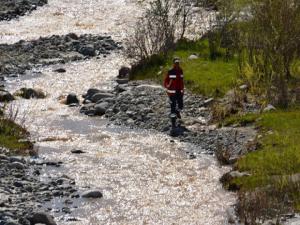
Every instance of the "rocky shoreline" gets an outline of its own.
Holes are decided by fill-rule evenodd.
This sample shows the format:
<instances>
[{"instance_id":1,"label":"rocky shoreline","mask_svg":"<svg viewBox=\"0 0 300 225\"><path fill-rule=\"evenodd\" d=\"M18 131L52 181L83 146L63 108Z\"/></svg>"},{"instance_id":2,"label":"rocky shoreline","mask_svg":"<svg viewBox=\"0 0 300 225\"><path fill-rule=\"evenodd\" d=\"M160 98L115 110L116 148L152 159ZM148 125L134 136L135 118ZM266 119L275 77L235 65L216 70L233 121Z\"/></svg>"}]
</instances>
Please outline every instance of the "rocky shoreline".
<instances>
[{"instance_id":1,"label":"rocky shoreline","mask_svg":"<svg viewBox=\"0 0 300 225\"><path fill-rule=\"evenodd\" d=\"M160 86L155 84L143 81L133 81L127 82L126 79L117 79L118 84L114 90L101 90L94 88L88 90L83 96L83 105L79 111L89 116L103 116L109 119L110 123L116 125L121 125L137 129L153 129L168 134L172 131L169 116L169 104L167 96L164 89ZM245 154L248 150L248 143L252 142L255 136L252 129L230 128L219 129L214 125L209 125L211 114L210 106L214 100L191 94L192 93L186 93L184 98L185 108L182 115L183 119L179 123L175 134L170 135L179 141L193 144L199 147L196 152L186 152L191 158L195 158L199 154L203 153L210 154L216 154L220 151L222 152L226 151L226 163L233 164L241 154ZM67 102L72 105L79 103L78 97L73 96L74 101Z\"/></svg>"},{"instance_id":2,"label":"rocky shoreline","mask_svg":"<svg viewBox=\"0 0 300 225\"><path fill-rule=\"evenodd\" d=\"M79 192L74 180L65 175L54 175L44 171L51 169L51 167L61 167L63 162L46 161L38 157L7 156L9 151L1 148L0 156L0 225L29 225L38 224L55 225L57 224L51 215L55 214L59 214L61 220L68 221L75 221L79 219L72 216L72 212L79 207L83 198L102 198L102 193L98 190L87 190ZM75 151L71 151L70 154L79 154Z\"/></svg>"},{"instance_id":3,"label":"rocky shoreline","mask_svg":"<svg viewBox=\"0 0 300 225\"><path fill-rule=\"evenodd\" d=\"M87 34L79 36L73 33L61 36L55 35L48 37L42 37L36 40L26 41L22 40L14 44L0 44L0 79L3 80L7 76L17 76L23 74L28 70L42 66L57 64L62 64L73 61L88 59L92 57L99 57L101 54L104 58L111 52L122 48L120 44L116 42L109 36L100 36Z\"/></svg>"},{"instance_id":4,"label":"rocky shoreline","mask_svg":"<svg viewBox=\"0 0 300 225\"><path fill-rule=\"evenodd\" d=\"M40 7L48 3L48 0L24 0L20 1L12 0L0 0L0 21L3 20L10 20L16 18L20 16L24 16L27 13L37 9L37 7Z\"/></svg>"},{"instance_id":5,"label":"rocky shoreline","mask_svg":"<svg viewBox=\"0 0 300 225\"><path fill-rule=\"evenodd\" d=\"M45 168L53 166L57 167L61 166L61 162L50 162L37 159L14 156L8 156L5 154L0 154L0 224L17 224L24 225L40 223L52 225L56 224L53 219L48 213L54 210L62 210L65 212L70 212L72 207L76 207L73 203L73 199L78 198L80 196L75 186L75 181L66 176L56 177L47 177L46 181L42 181L40 176ZM45 208L45 205L55 198L60 198L65 199L63 209L53 209L50 205Z\"/></svg>"}]
</instances>

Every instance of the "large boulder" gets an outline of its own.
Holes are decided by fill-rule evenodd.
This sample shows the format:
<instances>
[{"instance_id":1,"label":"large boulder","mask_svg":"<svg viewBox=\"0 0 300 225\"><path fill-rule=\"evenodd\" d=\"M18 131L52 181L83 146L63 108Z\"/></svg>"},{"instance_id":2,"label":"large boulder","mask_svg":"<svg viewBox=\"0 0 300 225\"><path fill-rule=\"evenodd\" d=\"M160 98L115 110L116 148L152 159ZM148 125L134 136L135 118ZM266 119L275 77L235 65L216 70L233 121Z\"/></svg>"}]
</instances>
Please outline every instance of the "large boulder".
<instances>
[{"instance_id":1,"label":"large boulder","mask_svg":"<svg viewBox=\"0 0 300 225\"><path fill-rule=\"evenodd\" d=\"M94 88L90 88L89 90L88 88L87 95L88 96L92 96L97 93L101 92L101 90Z\"/></svg>"},{"instance_id":2,"label":"large boulder","mask_svg":"<svg viewBox=\"0 0 300 225\"><path fill-rule=\"evenodd\" d=\"M86 198L102 198L103 196L103 194L98 190L88 190L90 191L86 191L82 193L81 197Z\"/></svg>"},{"instance_id":3,"label":"large boulder","mask_svg":"<svg viewBox=\"0 0 300 225\"><path fill-rule=\"evenodd\" d=\"M96 52L94 46L90 45L86 45L88 46L82 46L81 49L80 47L78 52L85 56L96 56Z\"/></svg>"},{"instance_id":4,"label":"large boulder","mask_svg":"<svg viewBox=\"0 0 300 225\"><path fill-rule=\"evenodd\" d=\"M120 79L116 79L116 82L119 84L126 84L130 81L129 80L128 78L118 78Z\"/></svg>"},{"instance_id":5,"label":"large boulder","mask_svg":"<svg viewBox=\"0 0 300 225\"><path fill-rule=\"evenodd\" d=\"M96 103L103 99L108 98L113 98L114 96L113 94L109 93L97 93L93 95L91 99L92 101L92 102Z\"/></svg>"},{"instance_id":6,"label":"large boulder","mask_svg":"<svg viewBox=\"0 0 300 225\"><path fill-rule=\"evenodd\" d=\"M108 109L109 105L107 102L101 102L103 103L96 104L94 107L95 111L95 115L97 115L101 116L105 114L107 109Z\"/></svg>"},{"instance_id":7,"label":"large boulder","mask_svg":"<svg viewBox=\"0 0 300 225\"><path fill-rule=\"evenodd\" d=\"M30 217L29 215L27 219L30 221L31 224L38 224L53 225L57 225L53 218L48 214L41 212L35 212L37 213L33 213Z\"/></svg>"},{"instance_id":8,"label":"large boulder","mask_svg":"<svg viewBox=\"0 0 300 225\"><path fill-rule=\"evenodd\" d=\"M33 98L42 99L46 97L46 95L43 91L39 89L27 88L21 88L20 90L15 93L15 95L19 96L26 99L29 99Z\"/></svg>"},{"instance_id":9,"label":"large boulder","mask_svg":"<svg viewBox=\"0 0 300 225\"><path fill-rule=\"evenodd\" d=\"M263 112L269 112L277 110L276 109L273 105L269 104L263 109Z\"/></svg>"},{"instance_id":10,"label":"large boulder","mask_svg":"<svg viewBox=\"0 0 300 225\"><path fill-rule=\"evenodd\" d=\"M66 103L68 105L75 104L79 104L79 101L76 95L77 94L71 93L67 96Z\"/></svg>"},{"instance_id":11,"label":"large boulder","mask_svg":"<svg viewBox=\"0 0 300 225\"><path fill-rule=\"evenodd\" d=\"M0 102L9 102L14 100L13 94L12 96L8 91L2 90L0 90Z\"/></svg>"},{"instance_id":12,"label":"large boulder","mask_svg":"<svg viewBox=\"0 0 300 225\"><path fill-rule=\"evenodd\" d=\"M131 70L129 67L122 66L119 71L118 78L124 78L129 77Z\"/></svg>"}]
</instances>

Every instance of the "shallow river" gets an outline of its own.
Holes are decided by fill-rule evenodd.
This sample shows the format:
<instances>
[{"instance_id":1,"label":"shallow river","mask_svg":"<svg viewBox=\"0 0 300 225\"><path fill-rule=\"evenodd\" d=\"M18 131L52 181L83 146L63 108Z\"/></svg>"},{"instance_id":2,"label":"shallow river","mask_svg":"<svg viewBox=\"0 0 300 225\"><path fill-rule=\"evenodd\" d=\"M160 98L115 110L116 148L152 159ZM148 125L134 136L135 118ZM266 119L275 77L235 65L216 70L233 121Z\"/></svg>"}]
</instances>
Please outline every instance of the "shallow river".
<instances>
[{"instance_id":1,"label":"shallow river","mask_svg":"<svg viewBox=\"0 0 300 225\"><path fill-rule=\"evenodd\" d=\"M206 155L202 155L194 160L189 160L184 153L195 146L177 142L171 142L171 138L157 132L141 130L132 130L122 127L108 126L104 119L87 117L79 113L79 108L70 108L60 103L61 97L71 92L81 94L91 87L105 88L110 89L115 85L112 80L116 76L121 65L126 63L122 55L118 53L114 53L105 58L95 59L63 65L67 72L62 75L51 71L61 65L47 67L34 71L29 71L28 75L17 79L8 81L8 90L13 91L23 87L40 88L49 94L46 99L38 100L17 100L10 107L15 109L19 108L19 121L25 123L32 135L41 157L56 161L63 161L63 166L59 169L53 169L47 172L54 176L60 173L65 174L75 179L77 185L80 190L97 188L103 191L104 198L97 200L80 200L80 207L72 210L72 215L80 221L65 222L64 217L53 212L59 224L177 224L222 225L226 224L226 209L234 203L235 199L234 195L223 190L218 180L228 169L219 166L213 157ZM81 34L87 33L102 34L108 34L118 40L122 40L126 31L139 15L141 10L139 5L132 1L127 0L49 0L49 4L18 20L0 23L0 43L12 43L22 39L33 39L54 34L66 34L70 32ZM82 149L88 153L75 156L69 152L73 149ZM53 209L57 203L53 202Z\"/></svg>"}]
</instances>

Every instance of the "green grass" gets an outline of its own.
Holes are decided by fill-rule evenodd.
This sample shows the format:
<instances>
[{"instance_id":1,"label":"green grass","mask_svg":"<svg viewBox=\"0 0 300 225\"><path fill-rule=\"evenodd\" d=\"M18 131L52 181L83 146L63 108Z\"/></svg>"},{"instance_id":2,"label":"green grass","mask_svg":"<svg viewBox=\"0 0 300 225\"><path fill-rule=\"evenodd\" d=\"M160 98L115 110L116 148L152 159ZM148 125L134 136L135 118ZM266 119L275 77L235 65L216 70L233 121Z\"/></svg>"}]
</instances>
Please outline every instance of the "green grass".
<instances>
[{"instance_id":1,"label":"green grass","mask_svg":"<svg viewBox=\"0 0 300 225\"><path fill-rule=\"evenodd\" d=\"M150 79L162 83L167 70L172 67L172 59L175 55L181 58L181 66L183 69L185 77L185 86L194 93L209 96L223 96L226 92L232 88L237 78L237 61L234 59L227 61L222 57L224 49L220 49L220 53L221 57L214 61L209 59L209 49L207 40L204 40L196 42L187 42L179 43L176 51L169 53L169 56L164 59L160 60L161 64L150 63L150 66L141 69L134 74L134 79L142 80L145 79ZM199 58L194 60L189 60L188 58L191 54L195 54L199 55Z\"/></svg>"},{"instance_id":2,"label":"green grass","mask_svg":"<svg viewBox=\"0 0 300 225\"><path fill-rule=\"evenodd\" d=\"M218 125L223 126L229 126L234 125L243 126L247 126L247 125L255 123L255 122L259 117L261 115L253 113L248 113L250 114L242 115L237 115L226 118Z\"/></svg>"},{"instance_id":3,"label":"green grass","mask_svg":"<svg viewBox=\"0 0 300 225\"><path fill-rule=\"evenodd\" d=\"M280 203L282 196L288 196L293 205L296 210L300 210L300 195L299 193L300 183L291 183L289 177L294 174L300 173L300 109L290 109L292 110L274 112L263 114L256 120L256 124L259 128L260 132L263 136L260 142L260 147L258 151L249 153L243 157L238 161L237 168L240 171L248 171L252 176L239 178L233 181L234 182L241 186L243 191L253 192L259 187L267 187L272 190L271 193L276 193L275 196L269 196L269 199L279 198L277 199Z\"/></svg>"},{"instance_id":4,"label":"green grass","mask_svg":"<svg viewBox=\"0 0 300 225\"><path fill-rule=\"evenodd\" d=\"M27 150L31 150L33 146L31 142L27 141L23 141L21 140L27 139L29 134L28 133L24 128L10 120L2 118L0 118L0 146L9 149L11 154L23 154L21 155L27 154Z\"/></svg>"}]
</instances>

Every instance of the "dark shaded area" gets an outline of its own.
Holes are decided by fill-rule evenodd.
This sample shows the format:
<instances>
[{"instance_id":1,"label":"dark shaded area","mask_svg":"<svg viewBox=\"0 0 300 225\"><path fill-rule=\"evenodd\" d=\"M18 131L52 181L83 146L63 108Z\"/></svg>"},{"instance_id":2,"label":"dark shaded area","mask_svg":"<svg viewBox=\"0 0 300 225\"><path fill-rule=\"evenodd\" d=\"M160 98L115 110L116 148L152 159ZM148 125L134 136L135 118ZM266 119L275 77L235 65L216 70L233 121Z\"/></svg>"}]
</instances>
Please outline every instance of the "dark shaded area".
<instances>
[{"instance_id":1,"label":"dark shaded area","mask_svg":"<svg viewBox=\"0 0 300 225\"><path fill-rule=\"evenodd\" d=\"M3 20L10 20L16 18L20 16L23 16L28 12L38 9L36 8L44 5L48 3L48 1L46 0L0 0L0 21Z\"/></svg>"},{"instance_id":2,"label":"dark shaded area","mask_svg":"<svg viewBox=\"0 0 300 225\"><path fill-rule=\"evenodd\" d=\"M89 34L78 36L71 32L70 34L61 36L55 35L48 37L42 37L36 40L26 41L22 40L14 44L0 44L0 76L14 76L25 73L25 71L36 67L54 64L70 62L71 61L81 60L102 55L106 55L113 51L121 48L120 44L115 42L110 36L98 36Z\"/></svg>"}]
</instances>

